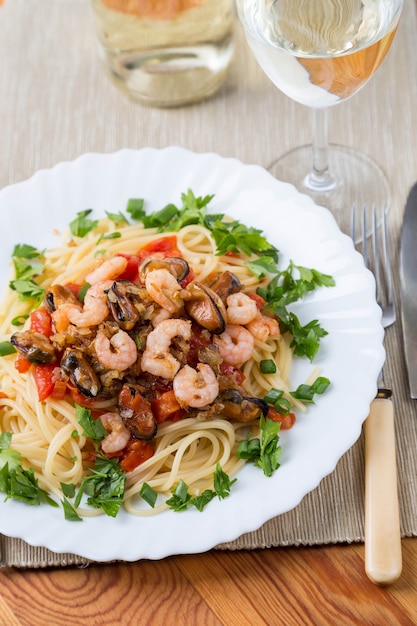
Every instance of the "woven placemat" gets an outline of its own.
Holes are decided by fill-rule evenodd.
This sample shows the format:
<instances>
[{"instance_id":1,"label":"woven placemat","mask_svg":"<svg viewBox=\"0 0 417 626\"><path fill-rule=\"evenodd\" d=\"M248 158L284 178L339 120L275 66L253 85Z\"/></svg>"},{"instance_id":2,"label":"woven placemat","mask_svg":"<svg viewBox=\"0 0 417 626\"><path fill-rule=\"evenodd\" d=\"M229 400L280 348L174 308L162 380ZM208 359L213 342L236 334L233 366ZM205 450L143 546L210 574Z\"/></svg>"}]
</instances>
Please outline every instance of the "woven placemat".
<instances>
[{"instance_id":1,"label":"woven placemat","mask_svg":"<svg viewBox=\"0 0 417 626\"><path fill-rule=\"evenodd\" d=\"M225 84L216 96L198 105L170 110L146 108L132 102L119 92L104 74L98 60L89 0L6 0L0 8L0 187L23 180L38 170L76 157L85 152L111 152L122 148L161 147L179 145L197 152L213 152L266 166L279 154L298 144L308 142L311 136L309 112L277 91L257 66L236 23L236 56ZM389 230L398 306L398 244L404 203L408 191L417 176L417 153L411 139L417 136L417 56L415 49L417 22L414 1L406 0L403 18L392 48L381 69L367 86L351 100L331 109L330 138L337 143L355 146L374 157L385 168L392 185L393 199L389 215ZM363 541L364 456L362 436L339 462L335 470L292 511L271 520L260 529L217 547L221 549L250 549L274 546L312 545ZM386 378L393 386L398 444L399 491L402 535L417 535L416 487L417 479L417 443L416 404L409 399L401 337L401 322L386 332L387 359ZM20 540L0 536L0 564L4 566L31 567L86 565L91 561L71 554L55 554L43 548L34 548Z\"/></svg>"}]
</instances>

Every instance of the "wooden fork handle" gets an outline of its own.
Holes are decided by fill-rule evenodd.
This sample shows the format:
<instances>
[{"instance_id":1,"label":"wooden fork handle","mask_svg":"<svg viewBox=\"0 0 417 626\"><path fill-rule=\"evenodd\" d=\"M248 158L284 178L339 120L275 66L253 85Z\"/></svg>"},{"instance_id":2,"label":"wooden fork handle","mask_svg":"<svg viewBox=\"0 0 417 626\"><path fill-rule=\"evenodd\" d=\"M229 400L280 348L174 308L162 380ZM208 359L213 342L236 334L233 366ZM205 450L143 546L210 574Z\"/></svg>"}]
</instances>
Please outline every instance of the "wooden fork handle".
<instances>
[{"instance_id":1,"label":"wooden fork handle","mask_svg":"<svg viewBox=\"0 0 417 626\"><path fill-rule=\"evenodd\" d=\"M365 422L365 571L370 580L379 585L389 585L398 579L402 570L402 559L396 460L394 418L393 404L391 400L378 398L372 402L369 415Z\"/></svg>"}]
</instances>

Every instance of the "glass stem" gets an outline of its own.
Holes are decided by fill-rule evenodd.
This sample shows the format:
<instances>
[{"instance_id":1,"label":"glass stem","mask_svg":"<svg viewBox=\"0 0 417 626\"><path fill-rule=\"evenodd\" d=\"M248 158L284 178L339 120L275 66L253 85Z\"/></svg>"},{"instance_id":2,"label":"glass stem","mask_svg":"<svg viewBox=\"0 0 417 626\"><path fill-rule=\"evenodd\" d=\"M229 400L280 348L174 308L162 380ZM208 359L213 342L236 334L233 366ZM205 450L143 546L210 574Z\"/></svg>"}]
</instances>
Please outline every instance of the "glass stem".
<instances>
[{"instance_id":1,"label":"glass stem","mask_svg":"<svg viewBox=\"0 0 417 626\"><path fill-rule=\"evenodd\" d=\"M329 170L329 150L328 137L327 108L312 108L313 137L313 168L304 182L308 189L315 191L328 191L335 187L336 183Z\"/></svg>"}]
</instances>

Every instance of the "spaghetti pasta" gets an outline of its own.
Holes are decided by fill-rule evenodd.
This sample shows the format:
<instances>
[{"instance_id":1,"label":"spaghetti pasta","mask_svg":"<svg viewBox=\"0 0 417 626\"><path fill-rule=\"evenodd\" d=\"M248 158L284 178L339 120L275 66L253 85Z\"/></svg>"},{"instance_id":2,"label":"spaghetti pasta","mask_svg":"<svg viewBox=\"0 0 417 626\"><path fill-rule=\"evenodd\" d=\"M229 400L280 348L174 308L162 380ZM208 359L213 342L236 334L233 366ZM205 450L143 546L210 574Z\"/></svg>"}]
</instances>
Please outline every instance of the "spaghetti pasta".
<instances>
[{"instance_id":1,"label":"spaghetti pasta","mask_svg":"<svg viewBox=\"0 0 417 626\"><path fill-rule=\"evenodd\" d=\"M0 342L12 342L18 352L0 358L0 432L12 432L12 448L20 452L24 466L34 469L42 489L62 500L62 484L80 485L97 451L78 422L75 407L84 405L97 421L105 413L111 413L113 426L108 435L116 441L127 428L129 443L112 454L127 474L122 505L133 515L151 515L167 508L166 501L179 481L185 481L193 495L211 488L214 472L219 465L229 476L235 476L245 461L237 457L238 442L259 431L259 416L267 405L256 403L273 387L281 390L293 410L304 410L304 404L291 396L289 378L292 360L291 337L281 335L275 318L264 316L256 289L267 283L267 278L260 279L247 268L247 254L219 254L210 230L199 224L187 225L174 234L126 223L116 226L108 217L98 220L93 229L81 238L65 232L60 244L43 252L44 268L35 281L45 293L42 301L19 331L14 324L34 307L34 299L21 299L17 290L8 289L0 310ZM214 286L218 276L233 276L231 291L238 289L256 301L256 320L270 326L261 339L248 330L249 324L236 327L250 346L250 357L239 360L228 359L228 351L213 340L231 332L227 319L227 292ZM183 368L195 396L206 398L194 405L187 387L181 396L175 397L173 380ZM155 508L145 505L139 494L146 483L159 495ZM263 374L259 363L271 358L277 365L275 374ZM101 514L102 510L80 503L76 511L84 516ZM120 367L103 365L104 349ZM202 365L214 372L213 382L204 379ZM97 338L101 332L107 343L103 349ZM151 372L144 355L154 364L156 374ZM151 288L145 289L146 277L152 276ZM171 366L175 370L172 376L166 373ZM41 326L47 319L49 331ZM167 368L159 376L163 362Z\"/></svg>"}]
</instances>

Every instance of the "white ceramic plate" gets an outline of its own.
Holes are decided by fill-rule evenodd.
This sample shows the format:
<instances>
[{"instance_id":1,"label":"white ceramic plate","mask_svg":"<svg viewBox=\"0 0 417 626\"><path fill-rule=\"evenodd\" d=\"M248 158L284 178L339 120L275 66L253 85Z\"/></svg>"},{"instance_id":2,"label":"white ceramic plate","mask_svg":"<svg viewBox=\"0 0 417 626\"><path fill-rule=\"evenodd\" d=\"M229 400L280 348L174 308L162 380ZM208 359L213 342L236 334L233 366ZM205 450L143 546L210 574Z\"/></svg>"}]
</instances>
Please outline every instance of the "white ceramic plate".
<instances>
[{"instance_id":1,"label":"white ceramic plate","mask_svg":"<svg viewBox=\"0 0 417 626\"><path fill-rule=\"evenodd\" d=\"M317 318L330 334L324 339L316 363L331 380L332 386L305 415L299 415L295 428L280 434L283 453L279 470L270 478L265 478L260 470L249 465L242 470L229 498L212 501L202 513L192 510L181 513L169 511L152 518L138 518L121 511L116 519L105 516L84 519L81 523L65 522L62 510L47 506L33 507L14 501L0 502L0 532L58 552L68 552L99 561L118 559L130 561L143 558L158 559L172 554L201 552L255 530L268 520L293 508L334 469L339 459L356 442L376 389L376 379L384 358L380 312L375 302L373 276L364 268L362 257L354 251L351 240L341 233L330 213L287 184L277 181L262 168L212 154L198 154L174 147L165 149L124 150L111 154L86 154L72 162L62 163L49 170L40 171L27 181L3 189L0 193L0 229L2 240L0 251L0 287L3 292L9 278L10 256L15 243L28 243L41 248L57 244L52 230L65 228L78 211L93 207L95 217L107 211L124 211L129 197L144 197L149 211L160 209L169 202L179 203L181 194L191 188L196 195L216 194L210 210L226 213L264 231L271 242L280 249L283 267L291 257L297 264L312 267L334 276L337 287L317 291L296 307L302 323ZM294 387L303 380L311 365L300 360L295 366L292 377Z\"/></svg>"}]
</instances>

